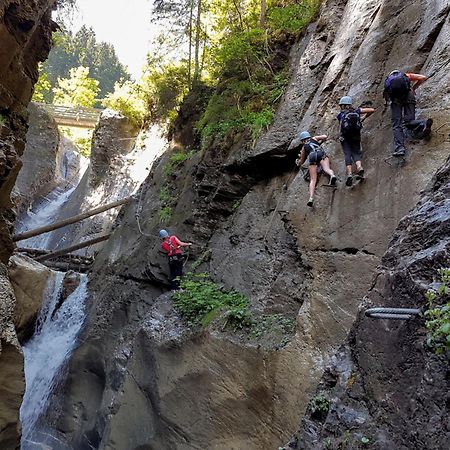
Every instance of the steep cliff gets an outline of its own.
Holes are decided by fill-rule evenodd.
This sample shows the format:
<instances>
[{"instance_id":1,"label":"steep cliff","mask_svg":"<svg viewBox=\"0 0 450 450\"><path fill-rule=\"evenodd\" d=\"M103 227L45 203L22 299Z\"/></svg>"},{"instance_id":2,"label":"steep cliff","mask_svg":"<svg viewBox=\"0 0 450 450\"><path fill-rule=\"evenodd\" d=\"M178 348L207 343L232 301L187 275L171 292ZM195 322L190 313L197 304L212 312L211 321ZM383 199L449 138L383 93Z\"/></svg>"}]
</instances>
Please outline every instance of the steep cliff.
<instances>
[{"instance_id":1,"label":"steep cliff","mask_svg":"<svg viewBox=\"0 0 450 450\"><path fill-rule=\"evenodd\" d=\"M327 362L343 342L355 318L358 305L370 287L375 271L401 218L420 200L420 194L447 157L449 145L444 131L449 107L449 2L362 0L328 0L323 3L319 17L292 51L292 79L271 127L256 143L237 135L227 150L217 146L195 154L181 166L167 170L170 154L165 154L142 187L135 203L124 208L123 220L98 257L92 277L89 313L81 344L69 363L67 381L61 385L48 412L49 421L75 448L240 449L270 449L286 441L295 430ZM174 195L173 217L168 229L195 243L190 256L190 262L208 253L199 270L208 271L218 283L248 295L255 314L279 313L296 321L296 332L289 343L268 344L215 327L201 333L191 332L175 313L168 294L160 295L167 285L166 262L158 253L159 209L164 186ZM307 185L292 167L296 155L288 146L298 130L304 129L337 137L336 104L339 96L349 93L359 103L371 99L377 111L365 124L363 143L367 181L349 189L341 186L335 191L318 186L317 208L306 209ZM383 107L382 94L384 76L395 68L424 73L432 78L419 92L419 115L433 117L437 131L429 142L409 141L406 166L387 165L391 136L389 110ZM341 179L345 171L339 142L334 138L326 148ZM140 213L141 234L134 213Z\"/></svg>"},{"instance_id":2,"label":"steep cliff","mask_svg":"<svg viewBox=\"0 0 450 450\"><path fill-rule=\"evenodd\" d=\"M450 214L449 203L450 181L450 160L437 173L430 188L425 192L420 202L399 224L384 256L373 284L361 307L361 311L350 333L348 341L340 350L326 371L317 394L327 399L328 403L325 414L319 414L310 407L301 430L286 449L309 449L366 448L384 450L422 449L427 450L448 448L450 444L450 429L448 421L450 410L449 354L436 355L426 344L427 336L423 317L407 321L375 320L365 317L363 312L366 308L382 306L398 308L427 308L425 294L428 289L436 286L437 269L448 266L450 245Z\"/></svg>"},{"instance_id":3,"label":"steep cliff","mask_svg":"<svg viewBox=\"0 0 450 450\"><path fill-rule=\"evenodd\" d=\"M0 319L0 396L2 400L0 407L0 447L11 449L18 447L19 433L18 415L24 387L23 372L23 357L15 332L13 323L14 307L14 297L8 278L5 265L13 251L13 244L11 238L15 219L10 198L10 194L21 166L20 157L24 149L27 126L27 106L31 98L33 86L38 77L38 63L47 57L51 43L51 33L55 26L51 19L51 10L55 0L40 0L31 3L23 0L1 0L0 5L0 182L0 302L1 306Z\"/></svg>"},{"instance_id":4,"label":"steep cliff","mask_svg":"<svg viewBox=\"0 0 450 450\"><path fill-rule=\"evenodd\" d=\"M149 137L153 140L154 152L149 148L146 153L135 143L140 129L132 125L128 119L119 113L109 110L105 110L102 115L93 135L89 165L79 183L66 202L58 211L54 220L61 220L129 196L143 180L154 159L158 156L164 147L162 140L158 135L156 127L149 133ZM100 233L109 231L117 215L117 208L55 231L47 242L47 248L53 250L60 249L94 237ZM79 253L92 255L102 244L81 250Z\"/></svg>"}]
</instances>

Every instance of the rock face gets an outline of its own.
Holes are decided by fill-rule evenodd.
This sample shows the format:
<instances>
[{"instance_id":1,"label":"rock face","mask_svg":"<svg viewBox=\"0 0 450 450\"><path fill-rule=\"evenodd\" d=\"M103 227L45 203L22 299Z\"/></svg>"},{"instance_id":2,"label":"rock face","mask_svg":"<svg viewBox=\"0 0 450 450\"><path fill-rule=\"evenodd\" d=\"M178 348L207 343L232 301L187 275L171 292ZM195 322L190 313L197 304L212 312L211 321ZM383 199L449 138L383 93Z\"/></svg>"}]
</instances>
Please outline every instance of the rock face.
<instances>
[{"instance_id":1,"label":"rock face","mask_svg":"<svg viewBox=\"0 0 450 450\"><path fill-rule=\"evenodd\" d=\"M242 136L231 141L228 153L217 147L196 155L168 175L169 154L164 156L143 186L135 203L125 208L121 224L98 256L91 286L93 292L82 344L72 357L66 381L54 398L60 409L50 412L49 420L75 448L186 449L270 449L286 442L298 423L327 363L343 342L356 316L358 304L371 286L376 269L401 218L420 201L420 194L447 158L449 146L445 129L450 100L444 93L449 89L449 2L434 2L425 9L423 1L403 2L399 0L325 0L319 17L292 52L292 79L271 129L253 145ZM296 320L296 333L289 344L271 347L256 344L217 329L199 335L188 331L174 312L167 297L158 297L167 285L166 262L158 253L160 243L157 237L163 188L169 188L177 201L169 228L183 239L195 242L189 262L202 258L199 270L208 271L218 283L248 295L255 313L277 313ZM293 169L296 156L289 146L297 131L308 128L312 134L331 134L326 150L341 179L345 172L336 123L337 101L344 94L353 95L356 105L370 98L377 110L365 123L363 143L367 180L351 189L330 190L320 186L328 180L319 181L316 209L307 209L307 185ZM439 130L428 143L409 141L407 163L403 168L386 164L391 144L390 113L383 105L382 95L384 76L396 67L433 76L417 93L422 117L432 116ZM140 211L141 234L134 214Z\"/></svg>"},{"instance_id":2,"label":"rock face","mask_svg":"<svg viewBox=\"0 0 450 450\"><path fill-rule=\"evenodd\" d=\"M0 407L0 447L7 449L17 448L19 444L20 428L18 422L19 410L24 388L23 365L23 356L15 332L13 323L14 307L14 296L4 265L8 260L13 250L13 244L11 238L15 218L12 208L10 194L21 166L20 157L24 150L27 127L26 118L26 108L31 98L33 86L38 77L38 63L47 57L51 43L51 33L55 25L51 19L51 11L55 0L41 0L30 2L23 0L0 0L0 185L0 387L0 396L2 400Z\"/></svg>"},{"instance_id":3,"label":"rock face","mask_svg":"<svg viewBox=\"0 0 450 450\"><path fill-rule=\"evenodd\" d=\"M57 125L54 120L43 107L35 103L31 103L28 108L29 114L29 128L27 133L25 150L22 158L23 166L19 174L13 191L19 222L27 210L38 204L57 187L62 191L68 188L78 180L76 178L80 168L79 156L74 150L74 146L64 137L60 137Z\"/></svg>"},{"instance_id":4,"label":"rock face","mask_svg":"<svg viewBox=\"0 0 450 450\"><path fill-rule=\"evenodd\" d=\"M11 258L9 269L11 282L13 287L16 300L14 315L14 322L16 331L21 342L33 332L34 321L41 307L48 280L51 275L52 271L45 266L25 256L15 255Z\"/></svg>"},{"instance_id":5,"label":"rock face","mask_svg":"<svg viewBox=\"0 0 450 450\"><path fill-rule=\"evenodd\" d=\"M131 193L137 185L128 172L133 161L132 151L134 147L138 131L123 115L106 109L102 114L100 121L94 133L93 138L90 163L79 184L66 203L61 207L55 220L61 220L125 197ZM54 250L60 249L94 237L100 233L109 230L117 215L117 209L113 209L102 214L53 232L47 248ZM95 251L94 247L79 251L82 255L90 255Z\"/></svg>"},{"instance_id":6,"label":"rock face","mask_svg":"<svg viewBox=\"0 0 450 450\"><path fill-rule=\"evenodd\" d=\"M2 400L0 406L0 441L2 448L9 449L17 448L20 434L18 425L19 417L19 410L25 386L23 368L23 355L16 334L13 322L14 317L15 301L13 290L9 281L6 266L0 263L0 361L1 365L0 374L0 396Z\"/></svg>"},{"instance_id":7,"label":"rock face","mask_svg":"<svg viewBox=\"0 0 450 450\"><path fill-rule=\"evenodd\" d=\"M322 380L320 390L330 401L329 412L322 417L314 417L310 410L299 433L287 448L298 449L336 449L345 444L350 448L366 448L363 441L367 440L368 448L380 450L404 450L413 448L426 450L450 448L449 412L450 387L448 354L439 356L426 346L426 334L423 317L408 321L376 320L365 318L362 311L351 330L347 344L341 348ZM450 211L449 204L450 182L450 159L437 174L431 187L423 196L421 202L400 223L389 246L373 284L363 304L362 309L379 306L402 308L417 308L426 307L425 292L433 286L437 278L437 268L448 267L450 255Z\"/></svg>"}]
</instances>

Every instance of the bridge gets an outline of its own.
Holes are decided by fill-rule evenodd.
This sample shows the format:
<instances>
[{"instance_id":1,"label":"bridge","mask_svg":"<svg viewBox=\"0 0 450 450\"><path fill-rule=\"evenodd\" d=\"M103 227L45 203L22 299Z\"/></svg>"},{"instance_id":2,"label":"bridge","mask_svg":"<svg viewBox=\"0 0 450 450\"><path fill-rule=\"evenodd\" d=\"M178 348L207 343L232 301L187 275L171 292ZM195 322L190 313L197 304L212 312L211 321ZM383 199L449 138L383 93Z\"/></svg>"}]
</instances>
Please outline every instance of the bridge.
<instances>
[{"instance_id":1,"label":"bridge","mask_svg":"<svg viewBox=\"0 0 450 450\"><path fill-rule=\"evenodd\" d=\"M36 103L45 109L55 120L58 125L71 127L86 128L95 128L99 120L102 109L97 108L79 107L75 107L40 103Z\"/></svg>"}]
</instances>

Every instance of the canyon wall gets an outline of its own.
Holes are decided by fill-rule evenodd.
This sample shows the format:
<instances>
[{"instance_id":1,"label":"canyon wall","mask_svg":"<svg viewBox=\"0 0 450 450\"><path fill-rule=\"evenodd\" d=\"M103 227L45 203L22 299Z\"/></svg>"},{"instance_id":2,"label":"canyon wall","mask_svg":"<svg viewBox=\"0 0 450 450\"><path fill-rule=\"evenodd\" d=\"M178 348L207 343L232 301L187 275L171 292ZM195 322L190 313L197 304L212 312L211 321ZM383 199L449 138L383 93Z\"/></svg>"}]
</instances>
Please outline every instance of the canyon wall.
<instances>
[{"instance_id":1,"label":"canyon wall","mask_svg":"<svg viewBox=\"0 0 450 450\"><path fill-rule=\"evenodd\" d=\"M417 202L448 154L449 64L449 2L382 0L324 0L319 16L292 50L291 80L271 128L256 142L237 135L227 151L213 145L167 174L170 153L163 156L142 187L134 203L124 208L122 222L98 256L92 277L89 313L81 344L69 364L68 378L54 398L59 410L48 411L49 420L75 448L186 449L272 449L285 442L296 429L326 365L344 341L356 317L358 305L367 292L394 231L401 220ZM177 315L167 294L166 259L158 253L162 187L169 185L177 200L168 230L193 243L188 265L202 257L198 270L209 272L217 283L248 295L255 314L278 314L296 321L296 331L289 341L265 342L215 326L203 332L190 331ZM348 189L340 182L337 191L321 186L329 181L323 177L319 182L315 209L306 208L308 186L294 167L295 153L289 145L298 132L306 128L313 134L330 134L326 149L341 181L345 173L336 118L338 99L345 94L353 96L356 105L370 99L377 111L363 125L364 164L367 180ZM418 116L433 117L436 130L429 141L409 141L405 166L386 160L391 151L390 113L382 98L384 77L394 68L427 74L431 79L418 90ZM140 210L140 231L135 215Z\"/></svg>"},{"instance_id":2,"label":"canyon wall","mask_svg":"<svg viewBox=\"0 0 450 450\"><path fill-rule=\"evenodd\" d=\"M20 427L18 423L19 409L24 389L23 366L23 357L16 335L13 321L15 302L5 266L13 250L12 236L15 217L10 195L21 166L20 158L24 150L27 127L27 107L32 95L33 87L38 77L38 62L46 59L51 46L51 32L56 28L51 19L51 11L55 0L41 0L30 2L23 0L0 0L0 186L0 299L1 303L0 324L0 397L2 401L0 405L0 447L11 450L19 445Z\"/></svg>"}]
</instances>

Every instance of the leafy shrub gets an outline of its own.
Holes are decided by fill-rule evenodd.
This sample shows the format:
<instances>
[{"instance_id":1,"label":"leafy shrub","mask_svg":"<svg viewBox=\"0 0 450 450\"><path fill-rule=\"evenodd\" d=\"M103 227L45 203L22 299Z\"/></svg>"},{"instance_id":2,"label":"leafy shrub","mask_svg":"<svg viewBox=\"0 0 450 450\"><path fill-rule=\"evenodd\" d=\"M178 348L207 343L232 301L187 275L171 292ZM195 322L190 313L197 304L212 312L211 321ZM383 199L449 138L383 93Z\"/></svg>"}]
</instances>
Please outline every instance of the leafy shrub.
<instances>
[{"instance_id":1,"label":"leafy shrub","mask_svg":"<svg viewBox=\"0 0 450 450\"><path fill-rule=\"evenodd\" d=\"M443 268L438 271L441 280L439 286L435 289L429 290L426 295L428 302L429 309L425 312L426 322L426 326L429 332L427 343L431 347L439 354L444 352L446 348L450 348L450 303L449 299L450 289L450 268Z\"/></svg>"},{"instance_id":2,"label":"leafy shrub","mask_svg":"<svg viewBox=\"0 0 450 450\"><path fill-rule=\"evenodd\" d=\"M328 413L330 405L330 401L326 396L324 392L321 392L310 400L309 405L310 410L313 417L320 418L324 417Z\"/></svg>"},{"instance_id":3,"label":"leafy shrub","mask_svg":"<svg viewBox=\"0 0 450 450\"><path fill-rule=\"evenodd\" d=\"M208 275L204 273L195 275L191 273L181 280L181 291L176 292L173 296L176 308L182 316L187 320L190 325L198 325L207 326L217 316L222 313L225 320L225 324L229 324L235 329L243 328L249 326L251 322L251 315L247 298L235 291L226 291L210 279Z\"/></svg>"},{"instance_id":4,"label":"leafy shrub","mask_svg":"<svg viewBox=\"0 0 450 450\"><path fill-rule=\"evenodd\" d=\"M165 206L160 209L159 214L160 221L163 223L165 223L169 222L172 216L173 212L173 211L171 206Z\"/></svg>"},{"instance_id":5,"label":"leafy shrub","mask_svg":"<svg viewBox=\"0 0 450 450\"><path fill-rule=\"evenodd\" d=\"M296 2L292 4L282 7L282 6L271 8L268 13L268 23L272 29L294 32L294 33L299 31L313 19L317 12L320 1L312 0L306 0L300 3Z\"/></svg>"},{"instance_id":6,"label":"leafy shrub","mask_svg":"<svg viewBox=\"0 0 450 450\"><path fill-rule=\"evenodd\" d=\"M139 127L145 122L147 114L148 114L146 101L140 85L127 81L124 82L115 84L115 89L113 93L108 94L104 100L102 100L102 106L118 111L130 120L135 126Z\"/></svg>"},{"instance_id":7,"label":"leafy shrub","mask_svg":"<svg viewBox=\"0 0 450 450\"><path fill-rule=\"evenodd\" d=\"M93 134L94 129L86 129L74 127L59 127L60 132L74 143L79 153L84 157L89 158L91 153L92 140Z\"/></svg>"},{"instance_id":8,"label":"leafy shrub","mask_svg":"<svg viewBox=\"0 0 450 450\"><path fill-rule=\"evenodd\" d=\"M57 86L54 90L54 104L70 106L93 107L96 102L96 98L99 88L99 82L89 76L89 68L81 66L80 67L70 69L69 74L69 78L58 78Z\"/></svg>"},{"instance_id":9,"label":"leafy shrub","mask_svg":"<svg viewBox=\"0 0 450 450\"><path fill-rule=\"evenodd\" d=\"M166 177L170 177L176 169L180 166L192 156L191 152L185 153L187 152L176 152L171 155L168 162L164 168L164 174Z\"/></svg>"}]
</instances>

